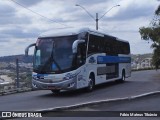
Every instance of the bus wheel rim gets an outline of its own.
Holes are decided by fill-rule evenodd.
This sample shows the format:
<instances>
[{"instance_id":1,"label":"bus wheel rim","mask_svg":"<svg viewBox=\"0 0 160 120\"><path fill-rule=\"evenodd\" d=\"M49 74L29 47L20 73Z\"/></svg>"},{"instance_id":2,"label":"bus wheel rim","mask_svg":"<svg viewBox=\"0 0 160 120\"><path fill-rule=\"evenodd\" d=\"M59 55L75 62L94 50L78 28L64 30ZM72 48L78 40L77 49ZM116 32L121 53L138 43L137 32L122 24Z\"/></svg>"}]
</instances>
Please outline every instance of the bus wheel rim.
<instances>
[{"instance_id":1,"label":"bus wheel rim","mask_svg":"<svg viewBox=\"0 0 160 120\"><path fill-rule=\"evenodd\" d=\"M125 75L123 74L122 79L124 82L125 78Z\"/></svg>"}]
</instances>

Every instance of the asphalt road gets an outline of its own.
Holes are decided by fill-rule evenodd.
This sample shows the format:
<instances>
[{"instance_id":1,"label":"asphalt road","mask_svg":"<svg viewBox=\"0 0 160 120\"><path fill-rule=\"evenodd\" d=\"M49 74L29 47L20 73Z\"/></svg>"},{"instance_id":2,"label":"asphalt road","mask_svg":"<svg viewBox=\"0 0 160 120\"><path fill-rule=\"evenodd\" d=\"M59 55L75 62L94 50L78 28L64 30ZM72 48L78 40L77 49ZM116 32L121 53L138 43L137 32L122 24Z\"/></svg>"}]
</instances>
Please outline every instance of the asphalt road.
<instances>
[{"instance_id":1,"label":"asphalt road","mask_svg":"<svg viewBox=\"0 0 160 120\"><path fill-rule=\"evenodd\" d=\"M151 70L149 71L142 71L134 72L132 73L132 77L128 78L125 83L119 83L113 82L102 85L97 86L95 90L91 93L87 93L83 90L74 91L70 92L62 92L61 94L57 95L52 94L50 91L40 90L42 91L36 91L21 93L13 94L4 96L0 96L0 111L29 111L43 109L51 108L56 107L72 105L87 102L100 100L114 98L128 97L149 92L160 90L160 71Z\"/></svg>"},{"instance_id":2,"label":"asphalt road","mask_svg":"<svg viewBox=\"0 0 160 120\"><path fill-rule=\"evenodd\" d=\"M129 100L117 101L110 102L98 104L99 105L92 105L85 107L76 108L72 109L68 109L66 113L64 112L49 112L43 115L44 116L60 116L66 116L64 117L54 117L54 119L63 120L76 120L74 119L82 120L80 119L87 120L91 120L89 119L96 120L159 120L160 118L160 107L159 103L160 99L160 93L152 95ZM48 117L44 119L50 120L51 118L52 117ZM66 117L67 116L72 116L72 117ZM136 117L130 117L132 116L136 116ZM96 117L91 117L91 116L95 116ZM74 116L76 116L78 117L73 117ZM138 115L140 117L137 117ZM156 112L157 111L159 112ZM134 112L134 115L133 114ZM104 117L105 116L107 117ZM156 117L157 116L159 117Z\"/></svg>"}]
</instances>

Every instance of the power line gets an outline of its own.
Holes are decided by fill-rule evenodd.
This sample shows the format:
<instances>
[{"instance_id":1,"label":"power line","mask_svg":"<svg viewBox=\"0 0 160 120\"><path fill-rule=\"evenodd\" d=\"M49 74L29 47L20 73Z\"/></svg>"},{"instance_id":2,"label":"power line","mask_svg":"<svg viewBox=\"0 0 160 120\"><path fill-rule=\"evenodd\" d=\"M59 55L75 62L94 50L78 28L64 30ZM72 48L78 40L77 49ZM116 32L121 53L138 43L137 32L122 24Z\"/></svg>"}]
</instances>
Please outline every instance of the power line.
<instances>
[{"instance_id":1,"label":"power line","mask_svg":"<svg viewBox=\"0 0 160 120\"><path fill-rule=\"evenodd\" d=\"M32 10L21 4L13 0L9 0L20 6L24 8L33 13L37 15L50 21L53 22L60 24L67 27L72 27L67 25L66 25L55 20L48 18L47 17L40 14Z\"/></svg>"}]
</instances>

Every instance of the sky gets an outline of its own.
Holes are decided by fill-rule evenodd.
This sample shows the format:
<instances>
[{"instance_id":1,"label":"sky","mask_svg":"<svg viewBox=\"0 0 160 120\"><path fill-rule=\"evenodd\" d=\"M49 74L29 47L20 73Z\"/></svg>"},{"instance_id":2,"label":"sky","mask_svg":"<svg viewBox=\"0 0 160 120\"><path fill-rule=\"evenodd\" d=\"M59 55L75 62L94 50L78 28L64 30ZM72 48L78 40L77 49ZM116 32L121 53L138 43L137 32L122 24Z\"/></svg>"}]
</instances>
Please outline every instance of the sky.
<instances>
[{"instance_id":1,"label":"sky","mask_svg":"<svg viewBox=\"0 0 160 120\"><path fill-rule=\"evenodd\" d=\"M24 54L24 51L27 46L32 43L35 43L37 39L40 34L49 30L53 30L62 29L69 27L88 27L92 29L96 28L95 24L95 20L90 16L80 7L74 5L78 4L82 6L95 18L98 12L99 18L103 16L99 21L99 31L111 35L118 37L118 38L126 40L130 42L131 50L131 54L137 54L152 53L153 50L149 47L153 42L147 42L141 39L139 32L139 28L145 26L147 28L154 15L154 12L160 3L156 0L1 0L0 5L0 56L6 56L11 55ZM33 48L32 48L29 54L33 54ZM117 5L121 5L118 7L112 7Z\"/></svg>"}]
</instances>

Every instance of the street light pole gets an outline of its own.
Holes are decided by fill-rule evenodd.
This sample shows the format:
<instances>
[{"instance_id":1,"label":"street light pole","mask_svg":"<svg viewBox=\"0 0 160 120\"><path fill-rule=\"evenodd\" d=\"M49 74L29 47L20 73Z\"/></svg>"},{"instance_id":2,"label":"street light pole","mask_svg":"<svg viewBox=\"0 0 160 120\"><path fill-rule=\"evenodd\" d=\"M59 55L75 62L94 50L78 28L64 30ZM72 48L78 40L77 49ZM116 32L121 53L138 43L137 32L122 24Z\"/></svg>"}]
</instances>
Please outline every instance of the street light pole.
<instances>
[{"instance_id":1,"label":"street light pole","mask_svg":"<svg viewBox=\"0 0 160 120\"><path fill-rule=\"evenodd\" d=\"M78 4L75 5L78 6L82 8L92 19L96 21L96 30L98 30L98 24L99 20L103 18L109 11L115 7L121 6L120 5L116 5L112 7L107 11L100 17L98 17L98 13L96 13L96 19L87 11L89 10L84 9L86 8Z\"/></svg>"}]
</instances>

